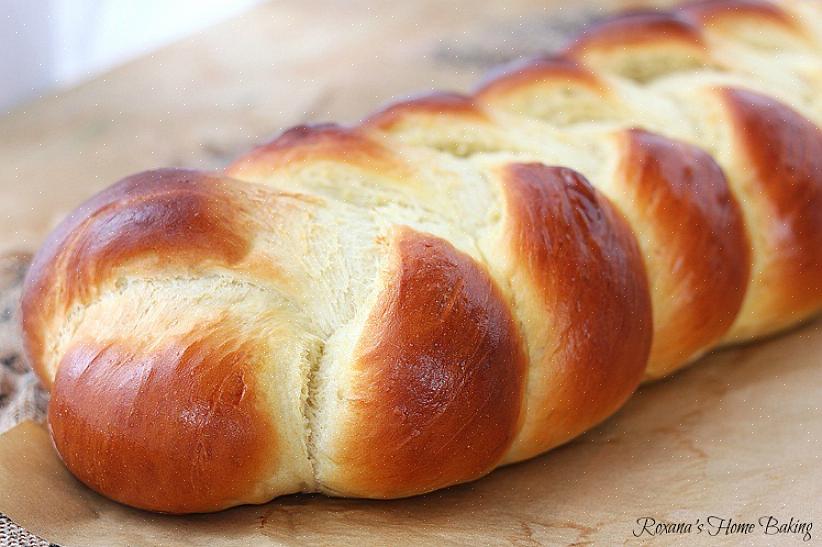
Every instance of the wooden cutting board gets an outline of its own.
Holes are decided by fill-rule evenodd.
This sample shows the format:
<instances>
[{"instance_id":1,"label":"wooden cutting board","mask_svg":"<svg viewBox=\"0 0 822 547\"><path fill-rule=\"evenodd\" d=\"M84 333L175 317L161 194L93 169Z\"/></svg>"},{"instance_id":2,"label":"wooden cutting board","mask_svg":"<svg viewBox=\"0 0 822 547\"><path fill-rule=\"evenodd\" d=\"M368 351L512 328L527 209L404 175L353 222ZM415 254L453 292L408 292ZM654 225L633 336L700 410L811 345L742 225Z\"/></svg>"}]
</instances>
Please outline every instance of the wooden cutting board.
<instances>
[{"instance_id":1,"label":"wooden cutting board","mask_svg":"<svg viewBox=\"0 0 822 547\"><path fill-rule=\"evenodd\" d=\"M740 542L769 545L802 543L802 534L766 535L758 519L772 515L782 524L791 519L814 523L810 544L822 533L822 402L822 320L771 340L717 353L673 378L642 389L618 415L580 439L535 460L496 471L484 480L413 499L385 502L328 499L317 496L290 496L263 506L240 508L214 515L173 518L134 511L101 498L78 484L59 463L41 426L28 422L0 437L0 511L41 536L66 545L158 544L223 545L258 543L372 545L693 543L711 545ZM353 122L391 97L436 88L467 90L490 65L555 45L569 28L602 13L601 4L521 0L506 2L346 2L289 0L270 4L76 88L23 107L0 120L0 250L35 248L55 221L88 195L133 171L167 165L217 169L244 150L291 124L330 119ZM692 525L688 534L636 538L644 518ZM749 535L725 535L718 519L756 525Z\"/></svg>"}]
</instances>

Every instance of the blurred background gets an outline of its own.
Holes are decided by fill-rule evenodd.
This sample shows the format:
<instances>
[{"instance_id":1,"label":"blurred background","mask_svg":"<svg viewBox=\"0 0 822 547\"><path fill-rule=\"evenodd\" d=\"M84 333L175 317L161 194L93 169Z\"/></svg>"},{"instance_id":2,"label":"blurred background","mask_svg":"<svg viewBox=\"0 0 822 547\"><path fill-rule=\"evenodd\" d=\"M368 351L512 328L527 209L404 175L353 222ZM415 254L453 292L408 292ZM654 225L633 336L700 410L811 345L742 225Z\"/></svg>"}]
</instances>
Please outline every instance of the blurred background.
<instances>
[{"instance_id":1,"label":"blurred background","mask_svg":"<svg viewBox=\"0 0 822 547\"><path fill-rule=\"evenodd\" d=\"M6 52L0 59L0 73L9 75L0 91L0 110L8 110L17 104L49 92L55 88L65 88L77 84L126 61L246 10L260 0L143 0L139 2L123 0L4 0L5 17L0 18L0 51Z\"/></svg>"},{"instance_id":2,"label":"blurred background","mask_svg":"<svg viewBox=\"0 0 822 547\"><path fill-rule=\"evenodd\" d=\"M332 120L354 122L392 98L433 89L467 90L494 64L554 48L584 23L629 0L599 0L572 4L559 0L514 0L489 4L464 0L397 2L378 0L235 0L0 0L0 238L0 253L29 252L37 248L55 223L90 195L134 172L164 166L218 169L245 150L298 123Z\"/></svg>"}]
</instances>

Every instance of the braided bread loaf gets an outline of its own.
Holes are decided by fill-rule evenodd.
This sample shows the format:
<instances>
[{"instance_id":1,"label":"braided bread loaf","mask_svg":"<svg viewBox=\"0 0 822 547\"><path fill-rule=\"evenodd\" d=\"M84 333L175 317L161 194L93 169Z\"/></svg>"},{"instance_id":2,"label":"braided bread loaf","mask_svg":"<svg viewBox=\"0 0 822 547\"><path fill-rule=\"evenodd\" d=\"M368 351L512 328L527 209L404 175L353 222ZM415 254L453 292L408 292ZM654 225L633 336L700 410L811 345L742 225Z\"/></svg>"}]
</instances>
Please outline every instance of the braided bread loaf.
<instances>
[{"instance_id":1,"label":"braided bread loaf","mask_svg":"<svg viewBox=\"0 0 822 547\"><path fill-rule=\"evenodd\" d=\"M355 497L392 498L418 494L480 477L498 466L530 458L578 435L615 412L641 381L667 375L717 345L764 336L803 321L822 309L822 65L822 5L811 1L716 0L672 10L625 15L592 28L558 56L529 60L493 74L474 95L436 94L391 105L356 127L329 125L295 128L233 163L224 175L178 170L152 171L129 177L81 205L52 234L31 265L22 302L27 355L52 394L49 421L55 446L70 470L90 487L125 504L172 513L211 511L300 491Z\"/></svg>"}]
</instances>

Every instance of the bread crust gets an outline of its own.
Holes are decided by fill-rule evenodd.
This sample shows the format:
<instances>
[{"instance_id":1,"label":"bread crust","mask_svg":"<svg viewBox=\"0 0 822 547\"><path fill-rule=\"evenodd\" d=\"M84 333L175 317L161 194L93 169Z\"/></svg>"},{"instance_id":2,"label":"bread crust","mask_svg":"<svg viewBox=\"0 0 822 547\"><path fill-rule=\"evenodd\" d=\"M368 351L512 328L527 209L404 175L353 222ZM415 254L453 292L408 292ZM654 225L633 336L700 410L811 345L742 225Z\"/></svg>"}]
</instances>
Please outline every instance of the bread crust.
<instances>
[{"instance_id":1,"label":"bread crust","mask_svg":"<svg viewBox=\"0 0 822 547\"><path fill-rule=\"evenodd\" d=\"M528 409L522 430L506 461L525 459L565 442L609 416L634 392L644 371L651 340L651 312L645 273L640 252L629 226L582 176L570 169L533 164L510 164L502 167L500 175L509 212L505 228L511 255L504 272L520 287L530 286L520 299L533 299L533 307L525 308L523 300L515 304L529 333L529 344L545 346L542 352L532 350L528 384Z\"/></svg>"},{"instance_id":2,"label":"bread crust","mask_svg":"<svg viewBox=\"0 0 822 547\"><path fill-rule=\"evenodd\" d=\"M393 261L385 287L371 311L353 353L352 390L356 395L339 418L341 431L329 454L336 466L320 472L320 481L333 493L362 497L389 498L403 497L478 478L497 466L519 428L526 364L519 330L495 283L479 264L444 240L400 226L393 235Z\"/></svg>"},{"instance_id":3,"label":"bread crust","mask_svg":"<svg viewBox=\"0 0 822 547\"><path fill-rule=\"evenodd\" d=\"M756 236L758 282L729 337L733 341L775 332L806 318L817 311L822 303L822 130L788 107L761 94L739 88L726 88L720 92L733 121L734 150L747 175L739 181L747 196L758 196L747 200L757 212L749 214L749 222L757 223Z\"/></svg>"},{"instance_id":4,"label":"bread crust","mask_svg":"<svg viewBox=\"0 0 822 547\"><path fill-rule=\"evenodd\" d=\"M93 340L79 340L63 355L49 405L49 425L54 444L64 463L78 479L114 500L143 509L170 513L211 512L235 505L278 470L278 434L269 414L263 410L252 368L263 352L245 332L242 339L222 324L204 325L180 340L170 340L154 350L140 347L127 339L101 344Z\"/></svg>"},{"instance_id":5,"label":"bread crust","mask_svg":"<svg viewBox=\"0 0 822 547\"><path fill-rule=\"evenodd\" d=\"M21 302L25 351L42 383L50 386L55 370L45 370L43 333L49 330L52 318L65 316L74 302L88 299L95 290L110 279L119 265L144 257L152 262L207 263L236 263L248 252L249 234L238 222L238 212L217 179L200 172L175 169L162 169L133 175L108 188L81 205L52 232L33 260L26 278Z\"/></svg>"},{"instance_id":6,"label":"bread crust","mask_svg":"<svg viewBox=\"0 0 822 547\"><path fill-rule=\"evenodd\" d=\"M664 376L713 347L728 331L742 306L749 278L750 250L742 212L731 192L722 170L708 154L695 146L639 129L630 129L619 135L623 152L620 156L615 192L621 196L619 204L628 216L631 225L638 227L639 238L652 284L655 319L654 339L647 374L651 378Z\"/></svg>"},{"instance_id":7,"label":"bread crust","mask_svg":"<svg viewBox=\"0 0 822 547\"><path fill-rule=\"evenodd\" d=\"M679 7L679 12L702 27L720 26L725 22L735 22L744 20L777 25L792 33L803 34L804 30L787 11L771 3L760 0L698 0L685 3Z\"/></svg>"}]
</instances>

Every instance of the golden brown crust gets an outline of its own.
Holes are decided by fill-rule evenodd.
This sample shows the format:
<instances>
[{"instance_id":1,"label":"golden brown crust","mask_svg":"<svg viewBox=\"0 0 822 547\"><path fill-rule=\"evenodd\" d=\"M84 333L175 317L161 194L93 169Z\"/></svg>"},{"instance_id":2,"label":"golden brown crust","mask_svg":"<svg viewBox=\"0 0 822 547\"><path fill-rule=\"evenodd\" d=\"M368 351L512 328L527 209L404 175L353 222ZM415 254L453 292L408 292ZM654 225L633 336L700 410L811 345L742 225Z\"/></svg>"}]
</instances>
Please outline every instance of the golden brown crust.
<instances>
[{"instance_id":1,"label":"golden brown crust","mask_svg":"<svg viewBox=\"0 0 822 547\"><path fill-rule=\"evenodd\" d=\"M626 105L607 80L568 56L549 56L515 62L491 73L480 86L475 96L479 104L505 112L530 116L561 126L575 123L619 119L621 111L626 109Z\"/></svg>"},{"instance_id":2,"label":"golden brown crust","mask_svg":"<svg viewBox=\"0 0 822 547\"><path fill-rule=\"evenodd\" d=\"M769 316L759 318L760 322L777 330L807 316L822 307L822 130L782 103L763 95L742 89L726 88L721 93L732 117L736 144L735 152L750 162L744 192L753 196L760 209L757 220L761 224L753 228L762 237L762 259L769 265L760 273L762 290L757 301L751 303Z\"/></svg>"},{"instance_id":3,"label":"golden brown crust","mask_svg":"<svg viewBox=\"0 0 822 547\"><path fill-rule=\"evenodd\" d=\"M623 14L593 25L582 32L565 51L573 57L585 54L587 50L594 48L617 48L656 44L663 42L677 43L698 52L704 51L705 47L700 30L673 12L637 11Z\"/></svg>"},{"instance_id":4,"label":"golden brown crust","mask_svg":"<svg viewBox=\"0 0 822 547\"><path fill-rule=\"evenodd\" d=\"M791 16L784 10L770 2L759 0L695 0L684 4L678 8L679 13L698 24L708 26L716 24L721 24L723 19L734 19L745 18L751 23L759 23L764 22L781 26L792 32L801 33L801 28Z\"/></svg>"},{"instance_id":5,"label":"golden brown crust","mask_svg":"<svg viewBox=\"0 0 822 547\"><path fill-rule=\"evenodd\" d=\"M395 173L399 167L392 152L357 128L350 128L331 123L325 124L298 126L288 130L272 141L253 150L239 159L226 169L226 174L240 179L257 178L276 171L299 167L306 163L314 163L326 160L380 171L386 173Z\"/></svg>"},{"instance_id":6,"label":"golden brown crust","mask_svg":"<svg viewBox=\"0 0 822 547\"><path fill-rule=\"evenodd\" d=\"M602 420L616 410L636 388L645 368L652 334L650 301L642 258L631 230L605 199L599 196L581 175L569 169L538 164L510 164L503 169L505 198L510 212L508 230L513 262L524 269L549 326L554 350L547 354L544 361L529 364L540 372L530 375L528 423L523 433L522 445L512 459L529 457L567 440ZM547 340L532 340L533 344L545 344Z\"/></svg>"},{"instance_id":7,"label":"golden brown crust","mask_svg":"<svg viewBox=\"0 0 822 547\"><path fill-rule=\"evenodd\" d=\"M79 341L65 354L59 368L49 407L49 423L54 443L67 467L82 481L101 494L135 507L170 513L186 513L218 510L235 504L275 472L277 465L277 435L266 412L261 411L253 369L262 352L246 332L240 340L236 332L219 325L201 325L200 329L181 340L167 340L152 352L125 339L104 344L94 341Z\"/></svg>"},{"instance_id":8,"label":"golden brown crust","mask_svg":"<svg viewBox=\"0 0 822 547\"><path fill-rule=\"evenodd\" d=\"M521 340L510 312L495 284L476 262L441 239L403 227L395 236L396 260L386 288L374 307L354 354L356 377L352 390L359 395L351 404L353 418L348 422L341 451L333 457L346 475L342 484L330 486L350 494L384 498L408 496L476 478L494 469L516 433L521 407L525 361Z\"/></svg>"},{"instance_id":9,"label":"golden brown crust","mask_svg":"<svg viewBox=\"0 0 822 547\"><path fill-rule=\"evenodd\" d=\"M583 87L596 94L601 95L609 94L608 88L595 73L583 67L571 58L559 56L543 56L510 63L490 72L477 87L475 95L480 102L492 102L512 91L522 87L529 86L543 82L558 85L566 84Z\"/></svg>"},{"instance_id":10,"label":"golden brown crust","mask_svg":"<svg viewBox=\"0 0 822 547\"><path fill-rule=\"evenodd\" d=\"M655 330L648 374L657 377L665 374L716 343L730 327L742 304L749 275L749 247L741 211L730 192L724 174L710 155L696 147L639 129L630 129L621 134L622 152L616 182L621 206L633 225L643 232L643 248L650 277L654 285L655 301Z\"/></svg>"},{"instance_id":11,"label":"golden brown crust","mask_svg":"<svg viewBox=\"0 0 822 547\"><path fill-rule=\"evenodd\" d=\"M619 16L594 25L584 32L564 50L563 54L599 71L615 74L638 81L645 81L663 74L685 68L710 66L714 64L699 28L674 12L634 12Z\"/></svg>"},{"instance_id":12,"label":"golden brown crust","mask_svg":"<svg viewBox=\"0 0 822 547\"><path fill-rule=\"evenodd\" d=\"M26 278L22 301L22 314L24 341L28 357L43 382L49 385L51 380L42 368L42 335L46 329L45 322L59 311L65 313L77 299L82 299L111 276L116 267L139 257L148 257L160 263L213 262L234 263L247 253L249 235L238 219L242 216L235 203L228 199L220 179L199 172L176 169L164 169L141 173L127 178L98 194L79 207L53 231L34 259Z\"/></svg>"},{"instance_id":13,"label":"golden brown crust","mask_svg":"<svg viewBox=\"0 0 822 547\"><path fill-rule=\"evenodd\" d=\"M473 98L462 94L446 92L435 92L393 103L377 111L363 121L363 126L376 128L380 130L388 132L395 126L403 121L408 114L424 113L430 115L444 115L468 118L481 123L489 121L487 114L476 105Z\"/></svg>"}]
</instances>

